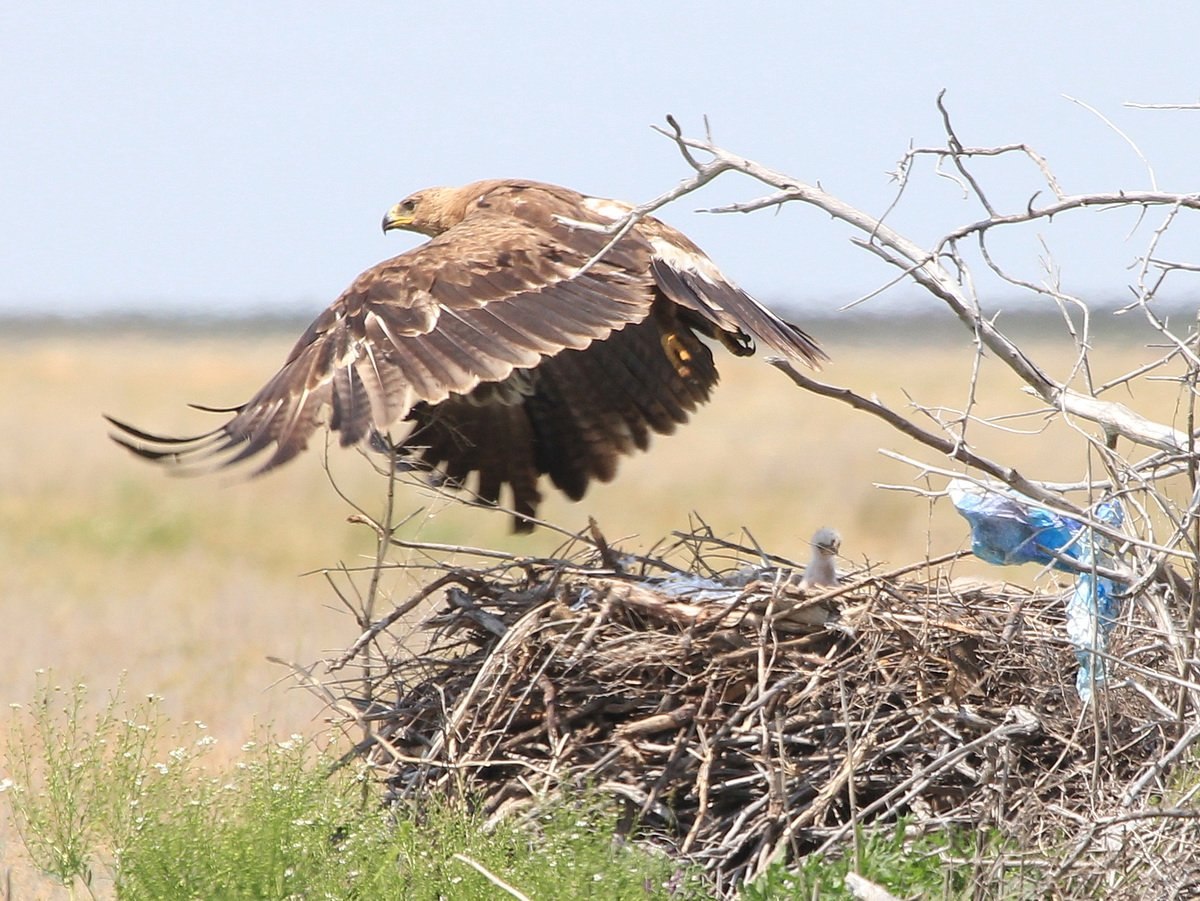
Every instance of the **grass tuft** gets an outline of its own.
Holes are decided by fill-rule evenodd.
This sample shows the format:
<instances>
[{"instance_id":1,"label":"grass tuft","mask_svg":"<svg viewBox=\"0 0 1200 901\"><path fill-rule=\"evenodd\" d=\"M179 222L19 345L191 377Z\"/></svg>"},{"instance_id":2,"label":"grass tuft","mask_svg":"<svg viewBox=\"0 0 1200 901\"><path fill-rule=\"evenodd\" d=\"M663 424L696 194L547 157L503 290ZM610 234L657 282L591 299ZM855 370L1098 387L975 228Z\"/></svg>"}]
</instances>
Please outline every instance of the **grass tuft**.
<instances>
[{"instance_id":1,"label":"grass tuft","mask_svg":"<svg viewBox=\"0 0 1200 901\"><path fill-rule=\"evenodd\" d=\"M33 702L14 709L7 748L9 778L0 784L33 864L62 885L98 897L107 881L120 898L249 898L496 899L498 880L535 899L704 898L700 875L661 854L615 840L616 816L611 806L593 794L557 800L523 823L511 819L491 828L462 804L432 797L419 808L387 809L367 786L367 774L344 768L331 772L330 761L300 736L247 743L232 762L213 772L204 758L213 743L202 723L192 723L170 740L155 697L130 706L115 692L99 715L88 719L86 685L61 686L42 673Z\"/></svg>"},{"instance_id":2,"label":"grass tuft","mask_svg":"<svg viewBox=\"0 0 1200 901\"><path fill-rule=\"evenodd\" d=\"M754 883L745 887L740 897L745 901L765 901L782 898L850 899L856 897L845 885L847 875L855 872L899 898L930 898L953 899L977 897L981 886L973 860L978 860L977 845L980 841L994 854L1001 840L995 835L981 835L974 830L950 829L937 834L908 838L906 823L902 820L897 823L859 830L856 854L812 855L790 867L780 863L771 867ZM993 884L987 897L1003 897Z\"/></svg>"}]
</instances>

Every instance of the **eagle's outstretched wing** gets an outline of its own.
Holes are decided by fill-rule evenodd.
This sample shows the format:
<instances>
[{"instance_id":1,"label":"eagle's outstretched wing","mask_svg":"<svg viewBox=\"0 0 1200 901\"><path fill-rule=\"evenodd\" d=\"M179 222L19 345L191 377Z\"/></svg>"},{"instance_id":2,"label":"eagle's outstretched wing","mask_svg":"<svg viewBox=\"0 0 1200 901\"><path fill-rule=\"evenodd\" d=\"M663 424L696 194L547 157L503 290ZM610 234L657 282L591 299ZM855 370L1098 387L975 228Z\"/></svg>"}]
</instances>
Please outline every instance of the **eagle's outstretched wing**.
<instances>
[{"instance_id":1,"label":"eagle's outstretched wing","mask_svg":"<svg viewBox=\"0 0 1200 901\"><path fill-rule=\"evenodd\" d=\"M112 418L114 439L141 457L199 472L257 458L256 474L278 466L301 452L320 425L336 431L343 446L370 440L408 419L415 424L403 447L458 486L477 471L479 499L495 504L505 483L512 487L517 513L532 517L540 497L535 484L542 473L574 499L582 495L590 479L611 479L619 456L647 446L651 432L668 433L707 397L717 378L710 351L696 334L717 338L736 353L751 353L755 340L797 361L814 364L825 356L811 338L768 311L730 282L690 240L654 218L641 221L594 265L580 269L612 240L609 227L622 206L535 182L508 180L421 192L405 203L404 226L435 235L428 243L367 270L307 329L276 374L216 429L187 439L159 436Z\"/></svg>"}]
</instances>

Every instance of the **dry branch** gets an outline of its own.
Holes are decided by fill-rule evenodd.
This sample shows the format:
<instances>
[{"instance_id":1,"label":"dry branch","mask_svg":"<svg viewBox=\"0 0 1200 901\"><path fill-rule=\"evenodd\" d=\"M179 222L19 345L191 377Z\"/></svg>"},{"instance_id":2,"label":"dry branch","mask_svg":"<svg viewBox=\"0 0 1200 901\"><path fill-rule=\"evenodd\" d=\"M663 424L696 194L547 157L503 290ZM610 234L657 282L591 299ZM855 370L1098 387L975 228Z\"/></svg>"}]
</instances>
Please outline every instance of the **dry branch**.
<instances>
[{"instance_id":1,"label":"dry branch","mask_svg":"<svg viewBox=\"0 0 1200 901\"><path fill-rule=\"evenodd\" d=\"M726 172L739 172L775 189L765 197L715 208L711 212L751 212L794 202L808 204L853 227L865 236L853 242L886 262L948 306L975 339L1017 374L1032 393L1055 409L1098 424L1111 444L1118 437L1174 453L1190 446L1186 434L1140 416L1121 404L1083 395L1055 379L978 309L965 265L955 249L961 240L976 238L986 260L1005 280L1064 300L1064 295L1014 279L990 263L984 237L993 229L1044 220L1078 210L1123 208L1141 210L1166 207L1173 217L1178 210L1200 210L1200 193L1176 193L1157 191L1122 191L1064 195L1044 158L1023 143L992 148L965 148L955 133L942 97L937 97L948 139L946 148L912 150L901 164L902 192L914 157L932 153L951 160L968 189L988 214L984 219L951 229L927 250L889 227L887 223L815 186L717 146L711 138L687 138L672 119L672 131L659 130L671 138L697 175L671 192L672 199L683 196ZM1055 195L1055 202L1004 214L994 208L966 162L977 156L997 156L1012 152L1030 157ZM898 414L883 415L895 427L950 456L1001 479L1020 492L1078 516L1083 511L1002 463L987 464L971 452L961 434L931 443L928 432ZM1171 336L1164 323L1147 307L1154 291L1148 287L1140 293L1139 305L1181 354L1192 356L1187 341ZM815 391L811 380L788 373L799 384ZM1171 269L1184 272L1188 264L1175 264ZM1145 263L1150 265L1156 235Z\"/></svg>"}]
</instances>

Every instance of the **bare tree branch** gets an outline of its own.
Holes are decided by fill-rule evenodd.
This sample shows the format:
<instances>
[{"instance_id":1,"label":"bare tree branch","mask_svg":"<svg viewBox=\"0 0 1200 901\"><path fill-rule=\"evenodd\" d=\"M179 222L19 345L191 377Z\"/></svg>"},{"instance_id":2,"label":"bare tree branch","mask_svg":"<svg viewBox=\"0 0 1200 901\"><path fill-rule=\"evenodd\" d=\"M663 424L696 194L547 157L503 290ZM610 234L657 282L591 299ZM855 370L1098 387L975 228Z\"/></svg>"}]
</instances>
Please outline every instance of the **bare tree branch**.
<instances>
[{"instance_id":1,"label":"bare tree branch","mask_svg":"<svg viewBox=\"0 0 1200 901\"><path fill-rule=\"evenodd\" d=\"M1107 436L1116 435L1157 447L1169 446L1175 429L1143 419L1135 422L1125 409L1093 398L1086 404L1031 359L1014 341L976 310L959 277L947 270L941 260L957 241L1001 226L1036 221L1074 210L1165 206L1177 209L1200 209L1200 193L1183 194L1157 191L1099 193L1061 196L1056 202L1010 214L995 213L987 218L952 230L942 237L931 251L924 249L872 216L821 189L716 146L710 140L685 137L673 119L674 132L662 132L672 139L690 165L697 169L696 187L727 171L737 171L777 190L759 199L712 208L710 212L750 212L796 200L817 207L834 218L852 225L868 237L853 239L855 244L873 253L943 301L984 346L1013 370L1039 397L1056 409L1069 410L1073 415L1098 423ZM1031 154L1052 185L1058 185L1039 155ZM709 163L696 163L694 150L710 156ZM1178 341L1180 352L1188 353L1185 343ZM681 185L677 197L690 190ZM956 156L953 145L944 152ZM981 190L975 181L977 197Z\"/></svg>"},{"instance_id":2,"label":"bare tree branch","mask_svg":"<svg viewBox=\"0 0 1200 901\"><path fill-rule=\"evenodd\" d=\"M1080 518L1088 518L1087 512L1026 478L1015 469L976 454L966 444L940 436L921 428L876 400L863 397L849 389L823 383L797 370L787 360L771 357L767 361L784 373L797 385L812 393L839 400L857 409L869 412L913 439L950 457L1002 481L1029 497Z\"/></svg>"},{"instance_id":3,"label":"bare tree branch","mask_svg":"<svg viewBox=\"0 0 1200 901\"><path fill-rule=\"evenodd\" d=\"M1200 110L1200 103L1173 104L1171 103L1148 103L1126 102L1122 105L1129 108L1148 110Z\"/></svg>"}]
</instances>

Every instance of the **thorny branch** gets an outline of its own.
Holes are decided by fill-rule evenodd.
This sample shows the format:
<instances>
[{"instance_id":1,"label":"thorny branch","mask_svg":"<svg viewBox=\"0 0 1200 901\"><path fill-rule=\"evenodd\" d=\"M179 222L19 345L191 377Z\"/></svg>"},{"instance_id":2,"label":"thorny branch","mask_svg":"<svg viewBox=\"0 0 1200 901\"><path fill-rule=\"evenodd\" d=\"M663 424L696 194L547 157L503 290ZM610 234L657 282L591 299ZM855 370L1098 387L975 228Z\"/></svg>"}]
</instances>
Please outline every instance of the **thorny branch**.
<instances>
[{"instance_id":1,"label":"thorny branch","mask_svg":"<svg viewBox=\"0 0 1200 901\"><path fill-rule=\"evenodd\" d=\"M699 162L682 142L682 129L672 115L666 118L672 130L669 134L676 140L685 159L696 172L694 176L683 180L674 188L667 191L652 200L634 207L623 217L610 225L608 230L612 235L611 239L574 274L576 278L588 271L608 254L642 219L670 203L699 189L732 167L718 158L706 163ZM662 133L668 134L665 130L655 128Z\"/></svg>"}]
</instances>

